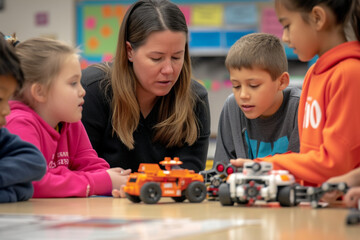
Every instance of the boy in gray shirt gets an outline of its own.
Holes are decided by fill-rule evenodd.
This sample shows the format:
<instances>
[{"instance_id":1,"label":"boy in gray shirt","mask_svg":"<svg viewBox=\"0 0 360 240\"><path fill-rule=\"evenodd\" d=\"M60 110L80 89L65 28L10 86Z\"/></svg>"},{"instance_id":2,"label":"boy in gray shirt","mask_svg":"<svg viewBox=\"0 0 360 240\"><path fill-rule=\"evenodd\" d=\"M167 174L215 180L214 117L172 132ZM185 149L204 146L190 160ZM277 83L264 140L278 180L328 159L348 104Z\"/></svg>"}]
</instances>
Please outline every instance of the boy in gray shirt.
<instances>
[{"instance_id":1,"label":"boy in gray shirt","mask_svg":"<svg viewBox=\"0 0 360 240\"><path fill-rule=\"evenodd\" d=\"M301 90L297 88L289 88L289 75L287 71L287 61L284 49L279 39L273 35L262 33L253 33L240 38L229 50L225 63L230 75L233 92L227 99L222 110L219 121L214 166L219 162L229 163L231 159L243 158L252 159L290 151L299 153L299 141L297 121L298 106Z\"/></svg>"}]
</instances>

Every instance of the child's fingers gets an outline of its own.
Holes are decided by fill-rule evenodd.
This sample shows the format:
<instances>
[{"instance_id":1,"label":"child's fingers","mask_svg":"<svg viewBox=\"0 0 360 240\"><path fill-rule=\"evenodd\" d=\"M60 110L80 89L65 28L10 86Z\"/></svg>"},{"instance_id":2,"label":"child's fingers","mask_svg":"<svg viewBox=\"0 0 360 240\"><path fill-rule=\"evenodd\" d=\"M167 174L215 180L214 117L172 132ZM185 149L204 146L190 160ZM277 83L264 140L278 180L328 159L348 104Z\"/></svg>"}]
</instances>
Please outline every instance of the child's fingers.
<instances>
[{"instance_id":1,"label":"child's fingers","mask_svg":"<svg viewBox=\"0 0 360 240\"><path fill-rule=\"evenodd\" d=\"M328 192L323 195L321 199L323 201L330 203L336 201L342 194L342 192L335 190L334 191Z\"/></svg>"},{"instance_id":2,"label":"child's fingers","mask_svg":"<svg viewBox=\"0 0 360 240\"><path fill-rule=\"evenodd\" d=\"M125 170L121 168L112 168L118 173L119 173L124 176L127 175L129 175L131 173L131 169L127 169Z\"/></svg>"},{"instance_id":3,"label":"child's fingers","mask_svg":"<svg viewBox=\"0 0 360 240\"><path fill-rule=\"evenodd\" d=\"M120 188L120 190L116 189L113 189L112 192L112 196L116 198L125 198L126 196L124 189L125 184L124 186L123 184Z\"/></svg>"},{"instance_id":4,"label":"child's fingers","mask_svg":"<svg viewBox=\"0 0 360 240\"><path fill-rule=\"evenodd\" d=\"M121 174L124 176L125 175L129 175L131 173L131 169L127 169L125 170L121 170Z\"/></svg>"},{"instance_id":5,"label":"child's fingers","mask_svg":"<svg viewBox=\"0 0 360 240\"><path fill-rule=\"evenodd\" d=\"M245 162L251 161L253 160L239 158L237 159L230 159L230 162L233 166L238 167L243 167L243 166Z\"/></svg>"},{"instance_id":6,"label":"child's fingers","mask_svg":"<svg viewBox=\"0 0 360 240\"><path fill-rule=\"evenodd\" d=\"M123 184L120 188L120 192L119 193L121 198L125 198L126 197L124 189L125 184L124 186Z\"/></svg>"},{"instance_id":7,"label":"child's fingers","mask_svg":"<svg viewBox=\"0 0 360 240\"><path fill-rule=\"evenodd\" d=\"M112 196L116 198L120 198L121 196L120 191L117 189L113 189L112 192Z\"/></svg>"},{"instance_id":8,"label":"child's fingers","mask_svg":"<svg viewBox=\"0 0 360 240\"><path fill-rule=\"evenodd\" d=\"M345 194L344 201L348 207L352 207L355 208L359 207L358 204L358 202L360 198L360 187L352 187L354 188L350 188L346 195Z\"/></svg>"}]
</instances>

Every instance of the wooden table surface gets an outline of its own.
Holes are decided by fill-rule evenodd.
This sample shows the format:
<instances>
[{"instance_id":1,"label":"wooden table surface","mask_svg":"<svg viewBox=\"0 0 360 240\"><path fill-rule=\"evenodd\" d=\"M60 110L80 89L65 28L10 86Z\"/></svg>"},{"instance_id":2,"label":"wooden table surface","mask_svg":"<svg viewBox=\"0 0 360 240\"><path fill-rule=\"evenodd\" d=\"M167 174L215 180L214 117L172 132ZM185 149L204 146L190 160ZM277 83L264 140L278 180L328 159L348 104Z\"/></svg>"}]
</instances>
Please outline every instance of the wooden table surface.
<instances>
[{"instance_id":1,"label":"wooden table surface","mask_svg":"<svg viewBox=\"0 0 360 240\"><path fill-rule=\"evenodd\" d=\"M169 198L162 198L158 204L150 205L142 203L133 203L126 199L117 199L109 197L93 197L88 198L46 199L30 199L29 201L23 202L4 204L0 204L0 214L14 213L19 214L35 214L39 215L48 214L73 215L81 215L87 217L116 218L136 219L189 218L192 220L201 220L208 219L259 220L258 224L243 226L233 227L221 230L183 237L176 239L205 239L209 240L238 239L243 239L245 240L254 239L258 240L263 239L271 240L284 239L299 239L303 240L314 239L325 239L329 240L336 239L360 239L360 225L348 226L344 223L349 210L340 205L318 209L313 209L308 205L301 205L296 207L282 208L275 204L259 204L249 207L237 205L224 207L217 201L205 201L201 203L175 203Z\"/></svg>"}]
</instances>

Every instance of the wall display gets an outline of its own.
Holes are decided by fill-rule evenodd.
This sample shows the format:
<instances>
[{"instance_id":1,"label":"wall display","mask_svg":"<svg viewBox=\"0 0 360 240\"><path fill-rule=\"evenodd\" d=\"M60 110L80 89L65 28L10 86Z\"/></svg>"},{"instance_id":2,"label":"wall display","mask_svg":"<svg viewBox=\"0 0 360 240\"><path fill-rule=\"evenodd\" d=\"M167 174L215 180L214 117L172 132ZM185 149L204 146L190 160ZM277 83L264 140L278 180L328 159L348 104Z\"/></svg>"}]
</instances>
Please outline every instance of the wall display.
<instances>
[{"instance_id":1,"label":"wall display","mask_svg":"<svg viewBox=\"0 0 360 240\"><path fill-rule=\"evenodd\" d=\"M259 31L260 17L257 2L269 2L267 1L229 1L195 0L191 1L187 0L172 1L177 4L184 14L189 28L189 45L192 56L225 56L228 50L237 39L244 35ZM82 53L82 66L84 67L91 63L105 61L111 61L115 53L118 33L122 20L127 9L134 1L79 1L76 6L77 12L77 45L80 46Z\"/></svg>"}]
</instances>

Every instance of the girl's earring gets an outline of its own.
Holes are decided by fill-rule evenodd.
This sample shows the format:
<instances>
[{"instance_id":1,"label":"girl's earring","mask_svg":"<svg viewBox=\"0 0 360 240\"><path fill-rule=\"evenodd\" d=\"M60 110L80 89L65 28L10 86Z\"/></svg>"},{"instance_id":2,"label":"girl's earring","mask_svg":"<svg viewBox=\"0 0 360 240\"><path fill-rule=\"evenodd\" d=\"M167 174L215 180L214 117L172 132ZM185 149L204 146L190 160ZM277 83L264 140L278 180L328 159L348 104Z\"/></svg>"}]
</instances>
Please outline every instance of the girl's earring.
<instances>
[{"instance_id":1,"label":"girl's earring","mask_svg":"<svg viewBox=\"0 0 360 240\"><path fill-rule=\"evenodd\" d=\"M132 58L130 56L129 61L132 62Z\"/></svg>"}]
</instances>

